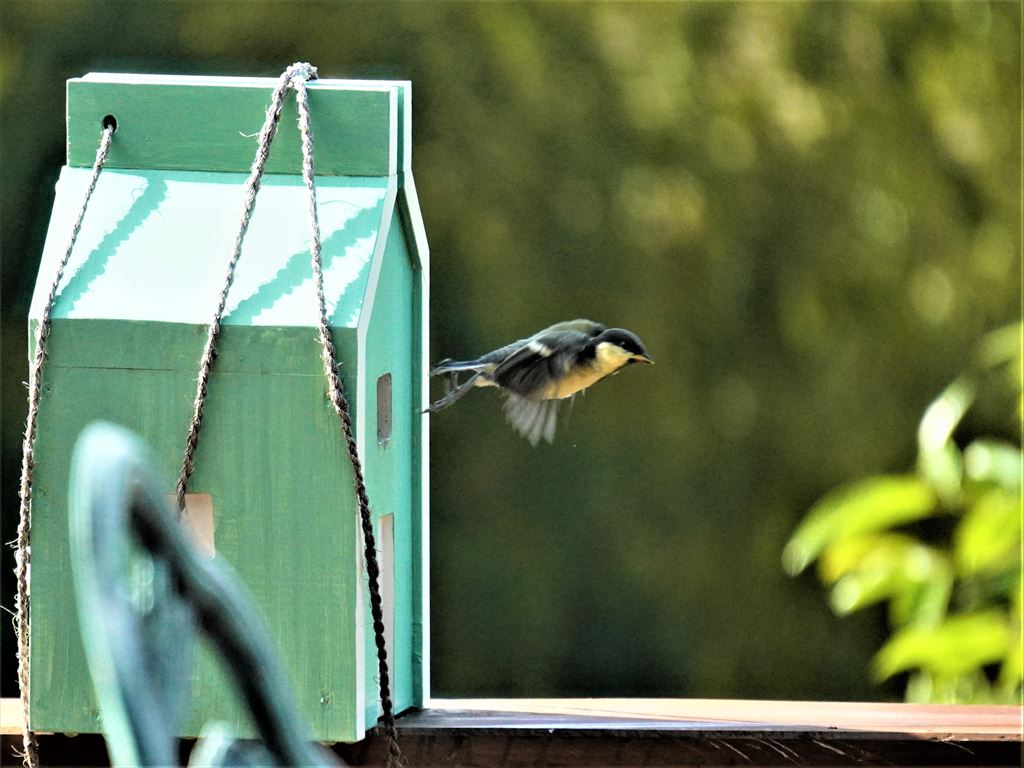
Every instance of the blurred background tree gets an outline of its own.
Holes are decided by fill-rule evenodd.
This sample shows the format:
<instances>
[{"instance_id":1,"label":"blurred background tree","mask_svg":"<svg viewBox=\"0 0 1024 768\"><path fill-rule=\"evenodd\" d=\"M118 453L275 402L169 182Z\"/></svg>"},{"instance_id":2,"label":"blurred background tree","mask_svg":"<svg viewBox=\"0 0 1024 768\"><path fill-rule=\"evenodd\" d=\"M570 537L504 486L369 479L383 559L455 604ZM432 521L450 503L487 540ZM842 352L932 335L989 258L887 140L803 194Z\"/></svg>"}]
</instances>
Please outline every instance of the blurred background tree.
<instances>
[{"instance_id":1,"label":"blurred background tree","mask_svg":"<svg viewBox=\"0 0 1024 768\"><path fill-rule=\"evenodd\" d=\"M871 667L878 681L909 672L905 694L907 701L1020 704L1024 669L1021 626L1024 595L1020 557L1022 542L1022 460L1019 431L1024 408L1021 340L1023 327L1017 324L992 333L982 343L971 370L961 375L927 408L918 429L917 471L913 475L871 477L831 493L812 508L784 550L784 566L795 575L817 559L821 581L831 586L830 604L837 614L845 615L886 600L892 634L875 656ZM979 398L1005 406L1007 429L1018 434L1016 442L985 436L973 437L963 451L955 439L970 411Z\"/></svg>"},{"instance_id":2,"label":"blurred background tree","mask_svg":"<svg viewBox=\"0 0 1024 768\"><path fill-rule=\"evenodd\" d=\"M582 315L636 330L659 363L600 384L564 419L556 444L532 449L504 424L498 399L480 391L432 420L432 682L436 695L653 695L851 699L899 697L898 681L876 689L864 671L888 633L884 611L862 611L840 620L825 607L812 578L790 580L778 566L780 553L802 514L827 488L913 462L915 423L932 396L964 368L983 333L1020 318L1021 10L1015 2L568 4L5 1L0 7L3 408L3 541L13 539L20 432L25 414L26 311L64 148L63 80L92 70L275 76L295 59L315 62L323 76L410 78L414 84L414 165L432 251L432 342L436 358L477 354L559 320ZM977 433L1014 441L1017 429L979 415ZM4 622L4 695L13 695L10 635ZM11 607L13 560L4 550L4 606Z\"/></svg>"}]
</instances>

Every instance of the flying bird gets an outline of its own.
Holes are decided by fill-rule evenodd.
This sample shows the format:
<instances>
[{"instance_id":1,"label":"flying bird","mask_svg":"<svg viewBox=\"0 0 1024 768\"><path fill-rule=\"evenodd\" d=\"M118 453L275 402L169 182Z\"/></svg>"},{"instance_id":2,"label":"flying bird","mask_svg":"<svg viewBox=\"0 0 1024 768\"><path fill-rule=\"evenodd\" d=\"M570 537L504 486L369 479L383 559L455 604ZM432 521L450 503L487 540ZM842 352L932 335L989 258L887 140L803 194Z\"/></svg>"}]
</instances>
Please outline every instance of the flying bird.
<instances>
[{"instance_id":1,"label":"flying bird","mask_svg":"<svg viewBox=\"0 0 1024 768\"><path fill-rule=\"evenodd\" d=\"M442 360L431 372L431 376L448 375L452 389L428 408L426 412L435 413L449 407L475 387L497 387L508 396L503 410L514 429L534 446L542 437L550 443L555 438L558 404L633 363L654 363L641 341L633 332L584 319L577 319L559 323L474 359L465 361ZM461 383L459 378L464 372L471 375Z\"/></svg>"}]
</instances>

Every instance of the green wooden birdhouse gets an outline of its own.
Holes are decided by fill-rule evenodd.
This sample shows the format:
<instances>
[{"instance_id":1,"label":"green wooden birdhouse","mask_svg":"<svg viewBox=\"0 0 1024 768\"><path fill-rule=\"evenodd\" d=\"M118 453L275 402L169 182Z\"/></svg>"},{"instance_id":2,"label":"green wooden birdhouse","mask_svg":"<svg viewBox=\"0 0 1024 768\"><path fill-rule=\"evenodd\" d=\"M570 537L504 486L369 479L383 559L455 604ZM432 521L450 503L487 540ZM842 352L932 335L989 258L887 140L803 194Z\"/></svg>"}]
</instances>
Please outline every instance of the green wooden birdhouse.
<instances>
[{"instance_id":1,"label":"green wooden birdhouse","mask_svg":"<svg viewBox=\"0 0 1024 768\"><path fill-rule=\"evenodd\" d=\"M196 389L197 368L238 225L243 191L274 80L93 74L67 82L68 154L59 180L30 317L32 335L86 188L104 119L118 125L56 300L39 412L32 512L30 718L34 731L98 732L98 711L88 676L74 607L67 530L69 463L76 436L92 420L103 419L127 426L148 441L173 494ZM294 95L288 97L228 298L188 498L188 521L202 547L231 564L256 598L316 740L358 741L379 717L378 678L351 464L327 391L316 330L318 307L315 296ZM421 704L428 694L426 405L427 248L411 172L410 83L321 80L309 82L326 306L373 509L395 712ZM225 721L242 736L250 729L228 681L209 652L201 649L190 680L191 709L180 735L193 737L210 720Z\"/></svg>"}]
</instances>

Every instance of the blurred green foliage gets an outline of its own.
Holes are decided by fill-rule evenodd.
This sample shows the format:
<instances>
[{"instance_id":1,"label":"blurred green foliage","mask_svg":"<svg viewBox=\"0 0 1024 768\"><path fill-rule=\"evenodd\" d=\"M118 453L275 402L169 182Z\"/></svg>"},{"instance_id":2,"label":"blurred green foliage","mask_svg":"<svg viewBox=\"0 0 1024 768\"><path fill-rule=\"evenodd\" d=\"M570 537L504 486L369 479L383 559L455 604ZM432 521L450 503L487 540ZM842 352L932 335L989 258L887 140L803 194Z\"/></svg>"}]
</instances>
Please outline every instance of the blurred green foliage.
<instances>
[{"instance_id":1,"label":"blurred green foliage","mask_svg":"<svg viewBox=\"0 0 1024 768\"><path fill-rule=\"evenodd\" d=\"M839 699L899 696L898 684L874 688L862 672L888 631L883 617L866 610L838 620L809 580L792 580L779 569L779 554L801 515L827 488L913 461L917 418L936 392L960 371L981 335L1020 317L1021 9L1016 2L429 3L7 0L0 1L0 238L3 250L3 541L13 539L19 436L25 413L25 315L64 151L64 80L93 70L275 76L294 60L310 60L328 77L399 77L413 80L413 165L431 247L433 359L476 355L560 320L583 315L639 333L659 364L602 381L564 415L555 444L533 450L507 427L494 393L477 392L431 420L431 641L435 695L621 695ZM1010 440L1003 413L989 413L977 399L964 428ZM904 488L905 517L924 505L920 492Z\"/></svg>"},{"instance_id":2,"label":"blurred green foliage","mask_svg":"<svg viewBox=\"0 0 1024 768\"><path fill-rule=\"evenodd\" d=\"M872 672L877 681L908 672L905 695L908 701L1020 704L1024 679L1022 625L1024 589L1022 566L1022 475L1024 464L1020 441L1021 419L1024 414L1023 326L1015 323L985 337L972 370L960 376L927 407L918 429L917 471L912 475L872 477L834 491L814 506L794 533L783 553L784 568L795 575L817 560L820 579L831 587L830 606L841 616L887 601L891 635L873 659ZM973 437L963 450L954 436L980 392L1007 406L1008 425L1017 436L1016 443L984 436ZM912 523L947 518L952 524L928 535L912 532Z\"/></svg>"}]
</instances>

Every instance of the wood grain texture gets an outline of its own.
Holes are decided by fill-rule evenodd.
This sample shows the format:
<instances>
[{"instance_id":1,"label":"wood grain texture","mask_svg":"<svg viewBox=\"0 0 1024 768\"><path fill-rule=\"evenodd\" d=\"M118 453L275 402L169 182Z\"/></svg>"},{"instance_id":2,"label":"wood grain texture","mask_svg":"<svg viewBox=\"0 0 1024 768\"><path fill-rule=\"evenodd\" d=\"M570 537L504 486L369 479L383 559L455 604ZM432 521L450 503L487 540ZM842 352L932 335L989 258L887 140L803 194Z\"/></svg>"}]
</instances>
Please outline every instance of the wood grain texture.
<instances>
[{"instance_id":1,"label":"wood grain texture","mask_svg":"<svg viewBox=\"0 0 1024 768\"><path fill-rule=\"evenodd\" d=\"M211 383L204 437L199 449L192 490L213 497L218 553L235 568L256 599L292 678L302 711L319 738L354 739L355 634L338 628L355 626L355 605L349 585L355 577L355 564L338 554L355 550L355 514L350 487L351 479L335 418L324 396L315 341L311 335L290 353L308 359L315 375L257 375L219 371ZM97 417L112 420L146 436L170 491L180 457L182 425L187 423L194 386L193 371L50 367L41 410L37 494L33 508L32 723L40 730L95 732L97 714L78 635L67 548L67 458L80 429ZM204 650L191 678L193 708L181 733L193 736L210 719L226 720L243 733L251 731L213 654ZM351 330L337 339L340 353L354 371L359 365ZM234 355L229 336L221 343L224 358Z\"/></svg>"},{"instance_id":2,"label":"wood grain texture","mask_svg":"<svg viewBox=\"0 0 1024 768\"><path fill-rule=\"evenodd\" d=\"M176 475L194 392L197 365L237 224L243 184L275 78L253 79L100 74L68 81L68 166L62 170L30 315L30 333L89 173L102 118L114 114L119 127L56 303L41 409L33 515L31 720L42 731L94 733L101 728L80 644L67 545L67 464L77 433L93 419L108 419L132 429L150 444L169 489ZM360 560L350 465L325 390L314 325L316 311L294 107L287 103L226 307L191 491L211 496L217 554L234 568L253 593L285 662L302 709L317 739L354 741L377 716L377 678ZM428 689L426 478L423 362L426 358L426 242L411 175L411 90L408 81L318 81L308 85L315 132L317 185L328 313L376 512L394 515L394 647L389 649L397 711L422 704ZM192 707L180 733L193 736L211 719L226 721L239 735L253 732L212 652L203 645L190 680ZM383 372L392 374L393 422L390 440L377 445L374 382Z\"/></svg>"},{"instance_id":3,"label":"wood grain texture","mask_svg":"<svg viewBox=\"0 0 1024 768\"><path fill-rule=\"evenodd\" d=\"M109 170L101 174L53 311L55 319L117 320L207 325L219 294L238 223L244 176L230 173ZM264 179L226 306L225 325L258 326L310 326L316 316L304 187L299 179L278 176ZM317 181L323 248L324 285L332 326L356 327L364 298L367 277L392 179L327 178ZM47 288L66 247L66 239L90 173L87 169L63 168L38 272ZM44 296L37 290L29 313L35 320L41 315ZM84 365L97 363L91 359L78 361Z\"/></svg>"},{"instance_id":4,"label":"wood grain texture","mask_svg":"<svg viewBox=\"0 0 1024 768\"><path fill-rule=\"evenodd\" d=\"M366 430L364 458L367 470L366 479L375 521L382 515L393 514L394 573L392 577L395 588L392 617L384 617L393 627L394 646L388 649L392 699L395 711L400 712L416 704L413 677L419 671L414 669L413 627L415 622L413 594L418 589L413 580L413 519L418 517L420 501L418 490L413 483L413 467L418 461L412 428L419 418L413 386L413 369L418 363L421 340L413 327L413 289L419 282L412 270L398 215L391 217L366 338L365 375L371 385L366 388L368 422L375 425L377 405L375 381L390 372L393 403L391 438L385 442L377 441L374 429ZM372 724L378 719L377 665L372 627L367 621L364 638L366 650L367 712L366 722Z\"/></svg>"},{"instance_id":5,"label":"wood grain texture","mask_svg":"<svg viewBox=\"0 0 1024 768\"><path fill-rule=\"evenodd\" d=\"M426 709L399 719L399 734L410 764L421 766L547 766L826 765L830 766L897 765L1020 766L1022 708L861 703L656 699L591 699L489 700L436 700ZM384 741L374 735L359 744L335 749L351 765L383 765Z\"/></svg>"},{"instance_id":6,"label":"wood grain texture","mask_svg":"<svg viewBox=\"0 0 1024 768\"><path fill-rule=\"evenodd\" d=\"M427 768L514 766L682 766L686 765L789 766L797 765L852 766L868 765L1019 766L1021 755L1021 708L860 703L645 699L545 700L478 700L436 701L431 708L398 718L402 749L410 764ZM41 753L48 764L58 764L74 745L74 763L82 765L105 765L102 739L82 736L72 741L60 736L42 736ZM374 732L358 743L333 747L350 765L381 766L385 756L384 740ZM3 729L5 756L15 743L17 702L12 699ZM183 757L193 745L187 742L182 745Z\"/></svg>"},{"instance_id":7,"label":"wood grain texture","mask_svg":"<svg viewBox=\"0 0 1024 768\"><path fill-rule=\"evenodd\" d=\"M68 121L68 166L91 167L103 118L112 114L118 125L106 168L247 172L252 164L256 141L276 79L201 78L111 75L68 80L67 89ZM354 87L338 80L321 80L308 83L311 110L315 121L317 176L386 176L398 172L399 135L397 131L399 86L362 84ZM301 161L294 97L289 96L266 168L268 174L300 174Z\"/></svg>"},{"instance_id":8,"label":"wood grain texture","mask_svg":"<svg viewBox=\"0 0 1024 768\"><path fill-rule=\"evenodd\" d=\"M838 730L858 732L927 735L975 738L1022 739L1022 708L1009 706L904 704L899 703L731 700L725 699L665 699L597 698L593 699L439 699L431 701L428 710L405 722L406 727L447 727L457 722L460 727L538 728L567 727L576 729L625 727L638 730L681 728L701 730L788 730L795 731Z\"/></svg>"},{"instance_id":9,"label":"wood grain texture","mask_svg":"<svg viewBox=\"0 0 1024 768\"><path fill-rule=\"evenodd\" d=\"M328 404L312 321L315 315L308 249L303 247L302 187L280 182L263 189L274 205L260 209L264 220L247 244L221 336L192 490L212 495L217 551L239 572L260 606L292 677L302 710L319 739L356 740L365 691L356 691L364 634L357 620L359 580L351 475L337 421ZM100 726L78 636L67 547L67 462L77 433L92 420L102 418L130 427L152 445L167 481L175 476L193 398L197 361L206 333L205 319L223 267L221 253L188 222L230 220L238 206L230 174L134 171L121 178L106 175L108 197L94 212L90 230L57 303L41 409L33 514L32 721L36 729L94 733ZM381 185L337 179L324 184L325 282L342 373L354 413L359 409L356 376L368 359L357 343L356 330L366 298L370 253L385 250L388 234L395 234L396 271L374 288L396 299L381 306L374 343L404 377L396 410L404 420L402 443L391 442L409 474L410 420L418 404L410 388L412 341L411 267L399 231L379 231L386 206L394 206L393 181ZM194 736L209 719L227 720L240 733L252 732L210 650L202 650L191 681L193 709L181 733ZM121 215L140 182L165 188L117 235ZM60 189L48 242L63 239L63 216L82 171L65 168L68 184ZM406 478L396 536L409 552L410 478ZM401 661L392 659L401 674L404 707L412 703L411 660ZM410 611L403 607L402 652L410 654ZM385 498L389 473L374 484ZM404 559L400 571L409 579L412 566ZM193 233L195 243L183 243L179 233ZM405 583L397 590L405 597L413 586Z\"/></svg>"}]
</instances>

